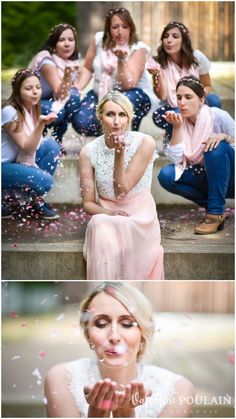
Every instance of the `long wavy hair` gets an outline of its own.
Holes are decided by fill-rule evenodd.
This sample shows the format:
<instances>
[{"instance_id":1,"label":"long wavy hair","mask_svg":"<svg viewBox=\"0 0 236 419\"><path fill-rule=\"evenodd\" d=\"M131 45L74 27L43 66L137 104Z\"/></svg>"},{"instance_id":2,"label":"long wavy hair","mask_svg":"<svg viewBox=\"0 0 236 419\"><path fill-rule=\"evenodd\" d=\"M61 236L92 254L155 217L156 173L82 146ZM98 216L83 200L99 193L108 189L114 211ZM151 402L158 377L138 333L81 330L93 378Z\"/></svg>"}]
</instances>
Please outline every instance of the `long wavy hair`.
<instances>
[{"instance_id":1,"label":"long wavy hair","mask_svg":"<svg viewBox=\"0 0 236 419\"><path fill-rule=\"evenodd\" d=\"M163 31L161 35L161 44L157 50L157 55L156 59L160 64L163 68L166 67L170 58L169 54L164 50L163 44L163 40L166 34L170 29L174 28L178 28L181 34L182 38L182 43L180 52L182 64L182 66L188 69L193 65L198 67L198 62L194 55L194 50L193 50L190 36L188 28L183 24L179 22L174 21L167 24Z\"/></svg>"},{"instance_id":2,"label":"long wavy hair","mask_svg":"<svg viewBox=\"0 0 236 419\"><path fill-rule=\"evenodd\" d=\"M12 92L10 96L3 105L3 107L10 105L16 109L18 117L15 131L19 131L22 127L23 122L25 118L25 114L21 96L21 91L20 93L22 83L28 78L33 76L37 77L40 84L40 79L39 74L31 70L26 68L27 69L21 69L17 71L13 77L11 83L12 88ZM41 106L40 101L33 107L36 119L38 119L41 113Z\"/></svg>"},{"instance_id":3,"label":"long wavy hair","mask_svg":"<svg viewBox=\"0 0 236 419\"><path fill-rule=\"evenodd\" d=\"M70 61L71 60L77 60L78 58L79 53L78 44L78 38L77 33L75 28L69 24L65 23L60 23L51 29L47 40L43 46L41 47L39 51L46 50L50 52L51 55L54 52L56 45L61 35L65 30L70 29L72 30L74 36L75 42L75 49L70 58L69 56Z\"/></svg>"},{"instance_id":4,"label":"long wavy hair","mask_svg":"<svg viewBox=\"0 0 236 419\"><path fill-rule=\"evenodd\" d=\"M115 45L110 33L111 23L113 16L118 16L130 29L129 45L131 46L133 44L138 42L138 37L136 31L136 27L134 22L128 10L122 7L120 8L114 8L109 10L105 18L105 22L103 39L102 44L104 49L111 49L116 46Z\"/></svg>"}]
</instances>

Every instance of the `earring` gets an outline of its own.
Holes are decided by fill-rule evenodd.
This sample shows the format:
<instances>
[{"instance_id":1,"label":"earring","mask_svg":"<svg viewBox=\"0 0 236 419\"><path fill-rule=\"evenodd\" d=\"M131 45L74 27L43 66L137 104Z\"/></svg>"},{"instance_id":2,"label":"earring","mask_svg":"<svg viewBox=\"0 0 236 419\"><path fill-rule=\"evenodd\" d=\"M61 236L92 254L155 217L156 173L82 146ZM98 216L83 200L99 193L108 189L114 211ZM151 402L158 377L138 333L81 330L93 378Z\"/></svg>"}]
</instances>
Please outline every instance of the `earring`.
<instances>
[{"instance_id":1,"label":"earring","mask_svg":"<svg viewBox=\"0 0 236 419\"><path fill-rule=\"evenodd\" d=\"M95 346L94 344L90 343L89 342L90 349L93 350L94 350Z\"/></svg>"}]
</instances>

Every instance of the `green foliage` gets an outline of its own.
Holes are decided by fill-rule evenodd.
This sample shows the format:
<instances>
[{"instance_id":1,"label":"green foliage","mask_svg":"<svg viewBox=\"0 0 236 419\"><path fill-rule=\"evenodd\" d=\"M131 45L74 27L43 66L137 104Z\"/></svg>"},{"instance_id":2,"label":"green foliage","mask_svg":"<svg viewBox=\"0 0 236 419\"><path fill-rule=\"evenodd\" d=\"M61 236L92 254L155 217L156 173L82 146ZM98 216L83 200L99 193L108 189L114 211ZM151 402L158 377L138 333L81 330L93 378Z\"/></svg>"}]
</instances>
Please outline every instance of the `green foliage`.
<instances>
[{"instance_id":1,"label":"green foliage","mask_svg":"<svg viewBox=\"0 0 236 419\"><path fill-rule=\"evenodd\" d=\"M22 67L26 66L33 56L45 42L52 27L60 23L69 23L76 27L76 3L68 1L58 2L60 1L40 1L35 2L31 1L27 2L17 1L1 1L2 11L2 64L3 68L16 67Z\"/></svg>"}]
</instances>

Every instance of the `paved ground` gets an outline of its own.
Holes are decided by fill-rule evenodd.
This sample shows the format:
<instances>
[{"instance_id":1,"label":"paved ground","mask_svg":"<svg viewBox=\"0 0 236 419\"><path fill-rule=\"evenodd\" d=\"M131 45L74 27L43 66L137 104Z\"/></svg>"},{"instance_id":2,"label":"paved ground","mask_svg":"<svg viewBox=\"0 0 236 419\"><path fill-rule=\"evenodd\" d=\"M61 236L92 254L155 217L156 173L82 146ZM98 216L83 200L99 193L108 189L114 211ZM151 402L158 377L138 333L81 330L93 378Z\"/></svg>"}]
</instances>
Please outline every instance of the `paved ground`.
<instances>
[{"instance_id":1,"label":"paved ground","mask_svg":"<svg viewBox=\"0 0 236 419\"><path fill-rule=\"evenodd\" d=\"M49 221L38 219L28 218L25 216L16 220L3 220L2 225L2 241L6 247L7 243L11 248L23 243L51 243L70 242L76 240L83 240L86 228L86 224L90 217L84 213L80 207L76 206L54 206L58 211L61 219L53 221ZM163 246L167 246L173 244L181 246L185 245L190 246L207 245L212 246L233 245L234 241L234 209L230 208L226 209L227 216L224 229L216 234L203 236L195 235L193 231L195 226L200 222L205 212L201 208L191 207L167 206L165 207L158 207L158 214L161 227L162 239Z\"/></svg>"}]
</instances>

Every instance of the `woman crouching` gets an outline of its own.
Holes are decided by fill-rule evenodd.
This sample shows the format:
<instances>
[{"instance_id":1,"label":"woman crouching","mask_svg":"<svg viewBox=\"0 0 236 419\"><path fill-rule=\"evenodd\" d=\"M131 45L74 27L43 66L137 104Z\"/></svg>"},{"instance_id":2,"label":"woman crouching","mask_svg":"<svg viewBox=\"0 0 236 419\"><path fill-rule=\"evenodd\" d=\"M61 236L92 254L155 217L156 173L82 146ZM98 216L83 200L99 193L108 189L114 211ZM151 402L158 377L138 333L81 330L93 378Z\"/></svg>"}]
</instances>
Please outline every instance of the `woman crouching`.
<instances>
[{"instance_id":1,"label":"woman crouching","mask_svg":"<svg viewBox=\"0 0 236 419\"><path fill-rule=\"evenodd\" d=\"M224 211L226 198L234 198L234 147L233 149L235 126L234 121L227 112L215 107L211 108L205 104L205 95L203 83L192 75L179 80L176 89L178 106L180 110L180 115L173 111L165 112L165 120L173 125L173 131L170 143L166 150L173 163L161 169L158 178L161 185L167 190L190 200L205 208L206 212L205 218L195 229L195 234L212 234L223 228L225 217Z\"/></svg>"}]
</instances>

